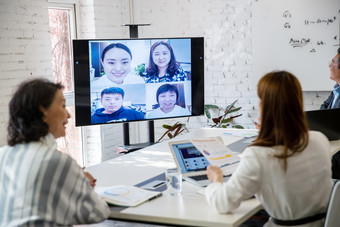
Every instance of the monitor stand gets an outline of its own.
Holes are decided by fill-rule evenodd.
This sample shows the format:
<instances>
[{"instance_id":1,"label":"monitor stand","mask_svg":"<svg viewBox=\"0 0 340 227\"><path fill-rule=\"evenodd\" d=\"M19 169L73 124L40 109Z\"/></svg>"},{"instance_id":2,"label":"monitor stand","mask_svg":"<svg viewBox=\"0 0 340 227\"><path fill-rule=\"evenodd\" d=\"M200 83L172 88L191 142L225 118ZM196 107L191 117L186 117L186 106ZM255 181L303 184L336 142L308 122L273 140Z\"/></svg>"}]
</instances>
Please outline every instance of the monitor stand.
<instances>
[{"instance_id":1,"label":"monitor stand","mask_svg":"<svg viewBox=\"0 0 340 227\"><path fill-rule=\"evenodd\" d=\"M151 145L155 143L154 138L154 121L150 120L152 121L148 121L148 139L149 141L145 143L131 144L130 143L129 127L129 123L123 123L123 136L124 145L119 147L123 149L121 152L118 151L118 153L126 153L132 152L136 150L138 150ZM130 38L138 38L138 26L148 26L151 24L126 24L124 25L129 27Z\"/></svg>"},{"instance_id":2,"label":"monitor stand","mask_svg":"<svg viewBox=\"0 0 340 227\"><path fill-rule=\"evenodd\" d=\"M124 144L123 146L119 146L123 149L121 152L118 153L127 153L135 151L151 145L155 143L154 138L154 121L148 121L148 142L144 143L130 144L129 129L129 123L123 123L123 137Z\"/></svg>"}]
</instances>

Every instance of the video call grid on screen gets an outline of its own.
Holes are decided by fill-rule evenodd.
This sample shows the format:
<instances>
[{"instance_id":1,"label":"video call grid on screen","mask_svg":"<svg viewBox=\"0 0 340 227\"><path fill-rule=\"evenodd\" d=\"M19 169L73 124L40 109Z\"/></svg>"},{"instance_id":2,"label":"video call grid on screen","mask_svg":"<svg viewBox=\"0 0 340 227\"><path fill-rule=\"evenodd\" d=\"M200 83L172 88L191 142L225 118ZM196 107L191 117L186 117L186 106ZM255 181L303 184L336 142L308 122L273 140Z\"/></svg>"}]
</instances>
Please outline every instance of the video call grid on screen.
<instances>
[{"instance_id":1,"label":"video call grid on screen","mask_svg":"<svg viewBox=\"0 0 340 227\"><path fill-rule=\"evenodd\" d=\"M169 43L175 53L176 61L181 62L186 66L185 71L190 74L191 72L191 62L190 39L170 40L163 40L115 40L114 42L110 41L95 41L89 42L90 57L90 82L94 81L101 76L95 77L95 71L103 73L101 67L92 68L94 64L100 62L101 54L91 54L95 52L102 53L105 47L114 43L121 43L128 47L131 51L132 56L131 63L131 69L130 73L137 70L140 65L148 66L150 49L153 44L161 41ZM178 100L182 100L182 104L181 107L188 109L190 112L191 104L191 86L190 77L186 81L174 83L170 82L129 84L115 85L117 87L124 89L124 99L123 106L128 108L135 107L137 111L141 111L146 119L151 119L156 117L148 118L148 112L153 111L153 106L157 105L156 92L159 87L165 83L170 84L174 84L179 90L179 95ZM112 86L104 83L102 87L95 87L91 86L91 106L93 106L91 114L98 108L103 108L100 101L101 95L101 91L104 89ZM192 115L189 111L187 115ZM97 64L99 67L101 64ZM122 119L117 119L118 121Z\"/></svg>"},{"instance_id":2,"label":"video call grid on screen","mask_svg":"<svg viewBox=\"0 0 340 227\"><path fill-rule=\"evenodd\" d=\"M93 116L97 110L104 109L101 93L104 89L112 87L117 87L123 90L124 96L122 102L122 106L127 109L141 113L141 117L131 118L121 117L117 119L110 119L104 122L98 123L107 123L127 121L132 121L178 117L197 115L192 113L193 105L193 99L192 76L196 76L192 71L192 38L170 38L168 39L136 39L114 40L88 40L88 68L89 90L90 96L87 105L90 106L90 115ZM167 81L147 81L148 74L146 70L150 63L150 49L155 42L163 42L169 44L173 52L176 62L178 62L180 75L184 75L182 79ZM175 105L177 109L172 115L163 114L159 110L161 105L161 95L156 95L158 89L165 84L175 87L178 93L176 96ZM111 60L110 65L115 64L120 61L121 65L128 64L122 60L129 56L129 69L122 84L113 84L104 79L105 76L109 78L111 70L104 67L106 58ZM103 51L107 46L118 43L122 44L128 48L130 53L125 52L125 57L118 57L107 51L103 60ZM91 121L86 120L86 123L79 123L82 125L97 124L98 122ZM203 63L203 55L199 57ZM77 109L77 93L76 95L76 111ZM75 68L78 63L75 58ZM160 114L155 114L157 109ZM155 48L154 53L158 53ZM75 70L75 78L76 76L76 68Z\"/></svg>"}]
</instances>

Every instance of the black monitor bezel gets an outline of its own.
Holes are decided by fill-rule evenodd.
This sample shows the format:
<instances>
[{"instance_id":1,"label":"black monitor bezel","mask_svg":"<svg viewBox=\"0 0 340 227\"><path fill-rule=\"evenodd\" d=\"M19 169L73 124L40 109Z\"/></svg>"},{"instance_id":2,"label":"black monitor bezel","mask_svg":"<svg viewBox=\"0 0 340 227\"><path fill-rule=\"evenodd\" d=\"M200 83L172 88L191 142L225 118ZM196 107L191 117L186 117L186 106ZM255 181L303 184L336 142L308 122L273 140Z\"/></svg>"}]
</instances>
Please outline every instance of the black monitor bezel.
<instances>
[{"instance_id":1,"label":"black monitor bezel","mask_svg":"<svg viewBox=\"0 0 340 227\"><path fill-rule=\"evenodd\" d=\"M102 41L133 40L148 40L171 39L191 39L191 53L192 75L198 75L191 79L192 115L186 116L168 117L171 118L175 118L195 116L200 116L204 114L204 37L170 37L168 38L143 38L121 39L77 39L73 40L73 59L74 81L75 112L76 126L98 125L91 123L90 91L89 60L89 41ZM103 124L122 123L144 121L163 119L169 119L167 118L157 118L153 119L147 119L130 121L106 123Z\"/></svg>"}]
</instances>

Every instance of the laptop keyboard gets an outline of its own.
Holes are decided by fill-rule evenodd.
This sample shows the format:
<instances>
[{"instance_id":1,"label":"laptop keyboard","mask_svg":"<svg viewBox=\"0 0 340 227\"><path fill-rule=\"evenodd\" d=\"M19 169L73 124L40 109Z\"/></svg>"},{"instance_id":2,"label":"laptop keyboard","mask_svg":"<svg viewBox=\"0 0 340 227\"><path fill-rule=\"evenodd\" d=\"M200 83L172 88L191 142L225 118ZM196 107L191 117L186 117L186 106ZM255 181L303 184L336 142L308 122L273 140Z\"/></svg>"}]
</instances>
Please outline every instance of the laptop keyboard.
<instances>
[{"instance_id":1,"label":"laptop keyboard","mask_svg":"<svg viewBox=\"0 0 340 227\"><path fill-rule=\"evenodd\" d=\"M206 174L203 175L191 176L188 177L191 178L197 181L208 180L208 178ZM223 175L223 178L228 178L232 175Z\"/></svg>"},{"instance_id":2,"label":"laptop keyboard","mask_svg":"<svg viewBox=\"0 0 340 227\"><path fill-rule=\"evenodd\" d=\"M206 174L204 175L190 176L188 177L191 178L197 181L208 180L208 178Z\"/></svg>"}]
</instances>

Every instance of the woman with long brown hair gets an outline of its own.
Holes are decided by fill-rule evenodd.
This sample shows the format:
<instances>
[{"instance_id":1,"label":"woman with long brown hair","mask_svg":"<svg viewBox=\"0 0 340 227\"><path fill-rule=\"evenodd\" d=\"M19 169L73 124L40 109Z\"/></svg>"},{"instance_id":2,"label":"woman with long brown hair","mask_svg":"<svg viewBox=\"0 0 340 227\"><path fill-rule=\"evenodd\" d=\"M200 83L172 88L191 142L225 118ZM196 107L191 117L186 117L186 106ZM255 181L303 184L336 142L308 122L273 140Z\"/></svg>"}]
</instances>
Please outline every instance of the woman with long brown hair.
<instances>
[{"instance_id":1,"label":"woman with long brown hair","mask_svg":"<svg viewBox=\"0 0 340 227\"><path fill-rule=\"evenodd\" d=\"M288 225L322 226L332 186L331 175L331 155L329 142L325 136L319 132L308 131L304 112L301 86L297 78L289 72L283 71L269 73L262 77L258 84L257 90L259 98L260 118L261 122L258 136L254 143L242 152L239 166L228 182L223 183L221 168L209 165L207 174L212 183L207 187L206 196L208 203L222 213L230 212L238 207L242 201L254 195L260 200L264 208L271 217L266 226Z\"/></svg>"}]
</instances>

